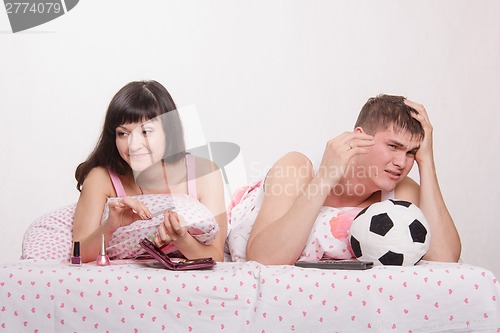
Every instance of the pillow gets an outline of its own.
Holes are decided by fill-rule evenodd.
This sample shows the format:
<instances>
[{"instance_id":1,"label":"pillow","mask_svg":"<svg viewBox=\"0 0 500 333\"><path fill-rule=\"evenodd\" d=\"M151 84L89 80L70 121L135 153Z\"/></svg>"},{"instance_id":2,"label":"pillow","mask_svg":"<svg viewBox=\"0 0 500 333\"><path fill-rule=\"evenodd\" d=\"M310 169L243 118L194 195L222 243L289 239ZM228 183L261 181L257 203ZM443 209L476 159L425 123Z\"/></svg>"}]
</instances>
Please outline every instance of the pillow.
<instances>
[{"instance_id":1,"label":"pillow","mask_svg":"<svg viewBox=\"0 0 500 333\"><path fill-rule=\"evenodd\" d=\"M73 220L76 207L76 203L52 211L43 215L31 223L24 235L22 246L22 252L21 259L36 259L59 260L66 260L70 258L72 247L72 240Z\"/></svg>"},{"instance_id":2,"label":"pillow","mask_svg":"<svg viewBox=\"0 0 500 333\"><path fill-rule=\"evenodd\" d=\"M226 241L230 256L231 261L246 261L246 246L254 223L261 206L264 195L260 181L252 185L244 187L236 191L231 204L228 210L229 233Z\"/></svg>"},{"instance_id":3,"label":"pillow","mask_svg":"<svg viewBox=\"0 0 500 333\"><path fill-rule=\"evenodd\" d=\"M299 259L303 261L317 261L322 258L341 259L349 259L354 258L348 240L348 234L353 220L362 209L356 208L338 208L323 206L319 212L303 251Z\"/></svg>"},{"instance_id":4,"label":"pillow","mask_svg":"<svg viewBox=\"0 0 500 333\"><path fill-rule=\"evenodd\" d=\"M147 194L132 197L145 204L154 216L151 220L139 220L127 226L119 228L114 232L107 249L110 259L117 259L134 258L144 253L144 250L140 247L139 242L143 237L152 237L156 231L158 226L164 219L162 212L168 208L178 213L185 219L188 232L201 243L210 244L215 238L218 232L218 225L210 210L198 201L186 195ZM72 246L72 228L76 204L72 204L45 214L33 222L28 228L23 239L22 254L21 259L57 259L66 260L70 258ZM168 250L171 252L176 250L174 246L169 246ZM103 221L107 215L107 204L103 216ZM107 201L117 200L120 198L111 198Z\"/></svg>"},{"instance_id":5,"label":"pillow","mask_svg":"<svg viewBox=\"0 0 500 333\"><path fill-rule=\"evenodd\" d=\"M349 259L353 257L348 241L348 232L354 218L361 209L355 208L349 208L341 209L324 206L320 210L305 246L298 260L307 261L316 261L324 257L335 259ZM228 247L233 261L246 261L246 245L256 218L261 206L264 195L264 192L259 183L258 186L252 186L248 187L246 192L241 196L230 212L230 232L227 239Z\"/></svg>"},{"instance_id":6,"label":"pillow","mask_svg":"<svg viewBox=\"0 0 500 333\"><path fill-rule=\"evenodd\" d=\"M193 199L186 195L173 195L158 194L154 195L143 195L135 197L144 203L151 212L154 217L148 220L139 220L127 226L119 228L114 232L113 236L108 245L107 251L110 258L120 259L127 258L135 258L145 252L139 244L140 240L146 237L152 237L156 231L159 224L163 222L164 218L163 212L168 209L175 211L185 219L188 232L201 243L206 244L210 244L215 238L218 232L218 225L211 211L197 200ZM175 245L168 245L163 251L167 253L176 251ZM120 198L113 198L109 200L116 200ZM106 216L107 212L103 215Z\"/></svg>"}]
</instances>

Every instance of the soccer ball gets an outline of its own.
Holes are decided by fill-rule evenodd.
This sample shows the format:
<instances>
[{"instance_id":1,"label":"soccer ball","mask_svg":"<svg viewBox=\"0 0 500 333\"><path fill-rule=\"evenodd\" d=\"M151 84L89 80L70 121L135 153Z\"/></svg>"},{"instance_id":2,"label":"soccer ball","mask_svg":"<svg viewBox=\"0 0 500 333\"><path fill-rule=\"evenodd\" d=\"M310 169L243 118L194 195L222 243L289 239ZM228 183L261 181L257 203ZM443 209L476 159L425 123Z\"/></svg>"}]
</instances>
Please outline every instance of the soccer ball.
<instances>
[{"instance_id":1,"label":"soccer ball","mask_svg":"<svg viewBox=\"0 0 500 333\"><path fill-rule=\"evenodd\" d=\"M349 240L353 253L361 261L371 261L376 265L386 265L409 266L416 264L424 256L428 249L430 241L430 230L429 225L422 211L415 205L407 201L395 200L387 200L370 205L362 210L354 219L350 229Z\"/></svg>"}]
</instances>

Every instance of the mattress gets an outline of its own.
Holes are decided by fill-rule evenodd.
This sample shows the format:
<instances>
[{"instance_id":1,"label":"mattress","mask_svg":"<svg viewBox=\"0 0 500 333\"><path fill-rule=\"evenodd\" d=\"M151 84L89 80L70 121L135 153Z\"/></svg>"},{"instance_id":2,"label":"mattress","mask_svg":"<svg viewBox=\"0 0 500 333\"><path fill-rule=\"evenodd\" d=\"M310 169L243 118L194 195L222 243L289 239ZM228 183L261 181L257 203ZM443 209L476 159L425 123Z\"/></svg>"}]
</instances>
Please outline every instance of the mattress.
<instances>
[{"instance_id":1,"label":"mattress","mask_svg":"<svg viewBox=\"0 0 500 333\"><path fill-rule=\"evenodd\" d=\"M409 267L379 266L363 271L347 270L322 270L285 265L267 266L254 262L224 262L209 270L175 272L162 269L152 261L113 261L111 266L101 267L91 263L76 267L60 261L22 260L13 263L0 265L0 332L259 332L490 332L500 332L500 286L493 273L480 267L464 264L425 262Z\"/></svg>"}]
</instances>

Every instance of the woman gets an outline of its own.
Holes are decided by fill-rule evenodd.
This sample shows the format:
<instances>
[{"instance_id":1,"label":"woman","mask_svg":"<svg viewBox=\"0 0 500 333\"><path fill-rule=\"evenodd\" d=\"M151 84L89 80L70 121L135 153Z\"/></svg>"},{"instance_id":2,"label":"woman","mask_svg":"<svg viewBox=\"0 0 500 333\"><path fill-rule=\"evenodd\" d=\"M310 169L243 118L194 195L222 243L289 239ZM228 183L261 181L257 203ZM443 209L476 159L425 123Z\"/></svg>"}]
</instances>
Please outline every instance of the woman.
<instances>
[{"instance_id":1,"label":"woman","mask_svg":"<svg viewBox=\"0 0 500 333\"><path fill-rule=\"evenodd\" d=\"M153 219L153 214L140 197L133 198L130 196L157 194L178 195L189 195L208 208L215 218L219 231L214 241L209 244L200 243L188 232L181 216L169 210L164 213L164 218L154 234L155 243L160 247L171 243L187 258L211 257L219 261L223 260L223 247L227 229L222 178L216 167L212 162L186 154L181 123L173 100L167 90L157 81L138 81L128 83L113 97L108 108L102 132L95 148L86 161L78 166L75 173L77 188L81 191L75 213L73 229L73 240L80 242L82 262L94 261L99 250L102 234L108 246L118 228L129 226L138 220ZM110 211L103 216L106 206Z\"/></svg>"}]
</instances>

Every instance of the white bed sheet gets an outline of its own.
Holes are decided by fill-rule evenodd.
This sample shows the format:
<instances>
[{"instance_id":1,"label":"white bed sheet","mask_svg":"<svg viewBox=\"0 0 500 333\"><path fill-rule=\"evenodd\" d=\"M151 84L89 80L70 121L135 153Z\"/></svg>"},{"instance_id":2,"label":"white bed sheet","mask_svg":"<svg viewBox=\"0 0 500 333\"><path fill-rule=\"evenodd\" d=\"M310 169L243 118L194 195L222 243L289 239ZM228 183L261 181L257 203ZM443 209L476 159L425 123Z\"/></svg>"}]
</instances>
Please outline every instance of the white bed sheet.
<instances>
[{"instance_id":1,"label":"white bed sheet","mask_svg":"<svg viewBox=\"0 0 500 333\"><path fill-rule=\"evenodd\" d=\"M414 267L377 267L364 271L343 271L304 269L292 266L265 266L254 262L232 263L220 263L211 271L172 272L143 263L119 261L105 268L89 264L77 267L55 261L24 260L15 263L0 265L0 332L224 332L465 332L500 332L500 284L490 271L470 265L424 262Z\"/></svg>"}]
</instances>

